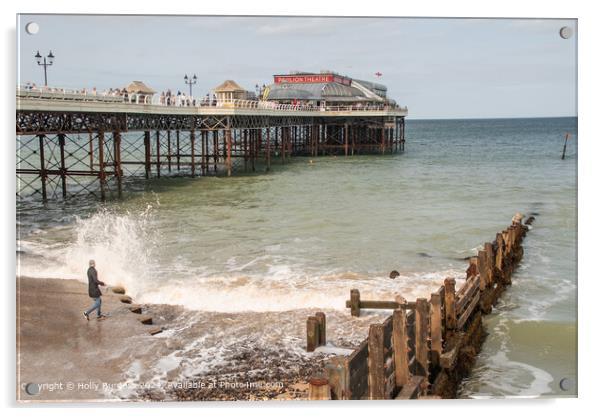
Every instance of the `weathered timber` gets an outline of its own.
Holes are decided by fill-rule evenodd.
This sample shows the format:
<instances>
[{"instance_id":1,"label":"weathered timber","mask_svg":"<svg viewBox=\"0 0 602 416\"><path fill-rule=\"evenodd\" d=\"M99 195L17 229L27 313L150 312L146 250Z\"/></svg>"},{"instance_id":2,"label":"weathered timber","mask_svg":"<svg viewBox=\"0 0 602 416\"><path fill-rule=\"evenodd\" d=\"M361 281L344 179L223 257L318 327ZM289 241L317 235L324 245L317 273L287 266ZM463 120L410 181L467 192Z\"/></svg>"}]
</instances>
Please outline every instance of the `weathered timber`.
<instances>
[{"instance_id":1,"label":"weathered timber","mask_svg":"<svg viewBox=\"0 0 602 416\"><path fill-rule=\"evenodd\" d=\"M428 363L428 347L427 342L428 334L429 304L425 298L418 298L416 301L416 307L415 311L416 315L415 326L416 330L415 347L416 365L413 374L428 377L428 372L429 368Z\"/></svg>"},{"instance_id":2,"label":"weathered timber","mask_svg":"<svg viewBox=\"0 0 602 416\"><path fill-rule=\"evenodd\" d=\"M351 309L351 315L355 317L359 317L360 315L360 294L359 290L355 289L352 289L350 295L350 303L348 307L352 308Z\"/></svg>"},{"instance_id":3,"label":"weathered timber","mask_svg":"<svg viewBox=\"0 0 602 416\"><path fill-rule=\"evenodd\" d=\"M455 331L457 327L457 318L455 306L456 305L455 292L455 279L451 278L446 278L444 282L445 292L445 307L446 333L446 339L448 338L447 333L451 331Z\"/></svg>"},{"instance_id":4,"label":"weathered timber","mask_svg":"<svg viewBox=\"0 0 602 416\"><path fill-rule=\"evenodd\" d=\"M437 368L439 365L439 360L443 350L442 327L442 302L440 292L431 293L430 306L430 323L431 355L430 359L432 368Z\"/></svg>"},{"instance_id":5,"label":"weathered timber","mask_svg":"<svg viewBox=\"0 0 602 416\"><path fill-rule=\"evenodd\" d=\"M395 370L395 381L398 388L408 383L410 374L408 359L408 337L406 327L406 311L403 309L398 309L393 312L393 346Z\"/></svg>"},{"instance_id":6,"label":"weathered timber","mask_svg":"<svg viewBox=\"0 0 602 416\"><path fill-rule=\"evenodd\" d=\"M422 386L426 378L422 376L412 376L410 380L403 388L395 399L400 400L417 399L420 395L422 391Z\"/></svg>"},{"instance_id":7,"label":"weathered timber","mask_svg":"<svg viewBox=\"0 0 602 416\"><path fill-rule=\"evenodd\" d=\"M408 302L402 303L395 301L389 301L367 300L361 300L358 305L359 309L397 309L401 308L406 309L415 309L415 302ZM346 301L346 308L352 308L352 316L360 316L358 315L353 315L354 303L354 299Z\"/></svg>"},{"instance_id":8,"label":"weathered timber","mask_svg":"<svg viewBox=\"0 0 602 416\"><path fill-rule=\"evenodd\" d=\"M441 356L440 364L442 368L449 369L455 365L460 348L462 345L464 334L463 332L457 332L445 342L447 343L446 350Z\"/></svg>"},{"instance_id":9,"label":"weathered timber","mask_svg":"<svg viewBox=\"0 0 602 416\"><path fill-rule=\"evenodd\" d=\"M462 313L466 307L472 300L476 292L478 292L480 287L480 276L474 276L465 282L465 283L462 287L458 292L456 296L456 304L455 308L458 315Z\"/></svg>"},{"instance_id":10,"label":"weathered timber","mask_svg":"<svg viewBox=\"0 0 602 416\"><path fill-rule=\"evenodd\" d=\"M480 299L480 292L476 291L473 298L471 302L466 309L459 318L458 321L458 328L462 329L471 316L476 307L479 303Z\"/></svg>"},{"instance_id":11,"label":"weathered timber","mask_svg":"<svg viewBox=\"0 0 602 416\"><path fill-rule=\"evenodd\" d=\"M331 398L330 387L327 378L323 377L318 377L310 379L309 384L309 392L308 396L309 400L330 400Z\"/></svg>"},{"instance_id":12,"label":"weathered timber","mask_svg":"<svg viewBox=\"0 0 602 416\"><path fill-rule=\"evenodd\" d=\"M385 399L385 384L384 361L384 324L371 324L369 331L368 342L369 392L369 398L372 400L380 400Z\"/></svg>"},{"instance_id":13,"label":"weathered timber","mask_svg":"<svg viewBox=\"0 0 602 416\"><path fill-rule=\"evenodd\" d=\"M321 346L326 345L326 318L324 313L322 312L316 312L315 316L318 322L318 340L317 345Z\"/></svg>"},{"instance_id":14,"label":"weathered timber","mask_svg":"<svg viewBox=\"0 0 602 416\"><path fill-rule=\"evenodd\" d=\"M316 317L307 317L307 345L306 350L309 352L313 352L318 345L319 333L319 323Z\"/></svg>"}]
</instances>

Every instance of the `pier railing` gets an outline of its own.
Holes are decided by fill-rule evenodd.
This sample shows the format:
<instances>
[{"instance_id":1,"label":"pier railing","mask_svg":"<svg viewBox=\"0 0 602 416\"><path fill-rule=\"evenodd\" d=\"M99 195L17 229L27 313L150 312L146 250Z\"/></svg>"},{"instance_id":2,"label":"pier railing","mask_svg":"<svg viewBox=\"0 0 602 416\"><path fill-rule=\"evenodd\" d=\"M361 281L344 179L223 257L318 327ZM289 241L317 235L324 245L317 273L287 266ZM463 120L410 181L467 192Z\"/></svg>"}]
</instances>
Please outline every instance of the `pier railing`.
<instances>
[{"instance_id":1,"label":"pier railing","mask_svg":"<svg viewBox=\"0 0 602 416\"><path fill-rule=\"evenodd\" d=\"M476 256L470 258L465 281L457 290L455 278L447 278L441 287L428 298L418 298L413 303L400 298L394 301L361 301L359 291L353 289L347 305L351 310L352 316L359 316L361 308L393 309L393 313L383 323L370 325L368 337L350 355L333 357L326 363L326 377L310 379L310 398L353 399L413 399L427 395L433 398L454 398L460 382L468 373L473 365L484 336L481 319L482 314L489 314L502 293L511 282L511 276L523 255L522 241L535 217L529 217L523 226L521 218L513 220L512 225L496 235L495 241L485 243ZM308 332L308 346L311 338Z\"/></svg>"},{"instance_id":2,"label":"pier railing","mask_svg":"<svg viewBox=\"0 0 602 416\"><path fill-rule=\"evenodd\" d=\"M47 100L107 103L113 103L148 106L179 107L202 107L248 109L283 111L326 112L331 111L335 112L350 111L356 112L379 111L388 111L398 109L407 111L407 107L402 108L389 105L356 105L320 106L301 104L283 104L271 101L233 99L219 100L212 100L205 98L199 98L183 95L174 95L170 97L163 97L155 95L135 94L122 95L118 93L111 93L64 88L48 87L29 87L25 86L17 88L16 94L17 98L29 98Z\"/></svg>"}]
</instances>

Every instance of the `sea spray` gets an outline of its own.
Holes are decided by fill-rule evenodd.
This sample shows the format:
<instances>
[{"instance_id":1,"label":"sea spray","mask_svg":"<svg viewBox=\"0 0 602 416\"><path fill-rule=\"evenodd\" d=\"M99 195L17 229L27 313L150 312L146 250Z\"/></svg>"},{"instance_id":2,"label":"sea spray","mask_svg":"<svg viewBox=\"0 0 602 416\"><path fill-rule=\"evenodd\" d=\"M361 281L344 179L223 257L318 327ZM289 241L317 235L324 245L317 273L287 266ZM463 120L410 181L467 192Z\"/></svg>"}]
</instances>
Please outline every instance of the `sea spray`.
<instances>
[{"instance_id":1,"label":"sea spray","mask_svg":"<svg viewBox=\"0 0 602 416\"><path fill-rule=\"evenodd\" d=\"M21 245L24 251L21 260L19 274L26 276L37 277L70 278L85 280L89 260L95 259L100 279L109 285L123 285L133 297L141 294L151 284L152 271L156 269L153 253L157 248L159 233L156 227L150 225L153 215L153 204L148 204L141 212L118 213L110 209L104 208L86 218L76 216L72 227L73 239L65 244L42 244L38 242L23 241Z\"/></svg>"}]
</instances>

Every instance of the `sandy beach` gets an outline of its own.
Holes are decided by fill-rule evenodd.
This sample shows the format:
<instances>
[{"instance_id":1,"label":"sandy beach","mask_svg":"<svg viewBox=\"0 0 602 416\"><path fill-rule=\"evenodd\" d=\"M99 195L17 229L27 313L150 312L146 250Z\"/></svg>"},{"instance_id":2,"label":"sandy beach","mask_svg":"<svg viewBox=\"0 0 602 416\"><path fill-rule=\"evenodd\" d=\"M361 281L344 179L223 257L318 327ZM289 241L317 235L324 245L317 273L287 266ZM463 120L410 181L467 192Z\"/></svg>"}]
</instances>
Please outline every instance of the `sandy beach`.
<instances>
[{"instance_id":1,"label":"sandy beach","mask_svg":"<svg viewBox=\"0 0 602 416\"><path fill-rule=\"evenodd\" d=\"M377 315L369 315L352 322L344 312L328 312L330 322L328 347L313 353L305 353L305 316L316 312L312 309L280 312L225 313L190 311L174 305L142 305L142 315L131 312L128 304L122 303L119 295L103 289L103 312L111 316L98 322L94 315L88 322L81 313L92 304L85 283L75 280L19 277L17 281L17 315L18 385L17 400L22 401L95 401L99 400L134 401L236 400L303 399L307 397L307 380L322 370L324 360L336 352L340 353L360 342L369 324L382 318ZM32 395L24 388L29 382L39 385L39 393ZM152 317L153 325L143 325L139 319L143 315ZM292 328L272 325L290 319ZM154 335L149 334L154 329L162 329L161 333ZM224 346L223 339L232 339Z\"/></svg>"}]
</instances>

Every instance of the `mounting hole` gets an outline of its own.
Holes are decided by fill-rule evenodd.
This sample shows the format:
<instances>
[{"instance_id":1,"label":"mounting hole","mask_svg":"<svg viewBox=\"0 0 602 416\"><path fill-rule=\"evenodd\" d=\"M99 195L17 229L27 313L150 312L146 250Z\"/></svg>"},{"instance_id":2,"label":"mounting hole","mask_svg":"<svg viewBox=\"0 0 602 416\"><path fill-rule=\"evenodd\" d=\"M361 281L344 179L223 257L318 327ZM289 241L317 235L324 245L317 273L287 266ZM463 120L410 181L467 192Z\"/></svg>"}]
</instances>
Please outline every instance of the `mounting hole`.
<instances>
[{"instance_id":1,"label":"mounting hole","mask_svg":"<svg viewBox=\"0 0 602 416\"><path fill-rule=\"evenodd\" d=\"M559 32L560 36L564 39L569 39L573 34L573 30L571 27L565 26L561 28Z\"/></svg>"},{"instance_id":2,"label":"mounting hole","mask_svg":"<svg viewBox=\"0 0 602 416\"><path fill-rule=\"evenodd\" d=\"M26 24L25 29L25 30L28 34L33 35L37 34L39 31L39 25L35 22L30 22Z\"/></svg>"},{"instance_id":3,"label":"mounting hole","mask_svg":"<svg viewBox=\"0 0 602 416\"><path fill-rule=\"evenodd\" d=\"M559 386L561 390L566 391L572 390L574 387L574 382L572 379L568 378L562 378L559 383Z\"/></svg>"}]
</instances>

